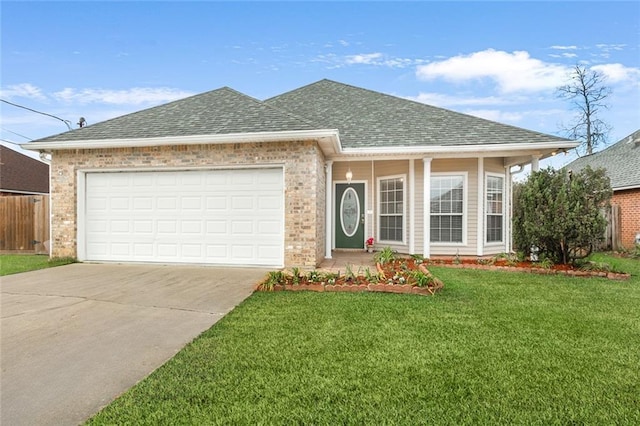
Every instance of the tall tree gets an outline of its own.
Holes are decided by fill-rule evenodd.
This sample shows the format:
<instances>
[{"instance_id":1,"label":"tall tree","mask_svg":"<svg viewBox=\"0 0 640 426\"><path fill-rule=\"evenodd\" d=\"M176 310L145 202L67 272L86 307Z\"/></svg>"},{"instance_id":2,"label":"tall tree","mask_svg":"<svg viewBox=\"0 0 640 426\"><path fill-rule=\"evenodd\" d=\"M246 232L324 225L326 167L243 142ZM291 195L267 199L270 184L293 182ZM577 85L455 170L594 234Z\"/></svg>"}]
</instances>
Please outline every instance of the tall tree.
<instances>
[{"instance_id":1,"label":"tall tree","mask_svg":"<svg viewBox=\"0 0 640 426\"><path fill-rule=\"evenodd\" d=\"M605 85L605 76L597 71L577 64L572 70L567 83L557 88L557 93L559 97L570 101L572 108L576 113L571 123L563 127L569 138L581 142L578 152L582 151L588 155L592 154L595 148L606 142L608 134L611 128L608 124L600 119L598 115L602 108L608 108L606 100L612 93L611 89Z\"/></svg>"}]
</instances>

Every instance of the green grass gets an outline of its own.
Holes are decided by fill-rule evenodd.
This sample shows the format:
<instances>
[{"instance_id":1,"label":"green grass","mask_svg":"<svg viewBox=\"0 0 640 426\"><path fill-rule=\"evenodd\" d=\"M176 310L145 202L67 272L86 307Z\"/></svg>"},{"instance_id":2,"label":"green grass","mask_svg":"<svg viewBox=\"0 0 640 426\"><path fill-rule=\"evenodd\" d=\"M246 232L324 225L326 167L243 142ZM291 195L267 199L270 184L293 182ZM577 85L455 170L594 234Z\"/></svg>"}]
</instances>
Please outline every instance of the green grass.
<instances>
[{"instance_id":1,"label":"green grass","mask_svg":"<svg viewBox=\"0 0 640 426\"><path fill-rule=\"evenodd\" d=\"M2 276L35 270L63 265L75 262L75 260L70 258L57 258L51 259L46 255L0 255L0 276Z\"/></svg>"},{"instance_id":2,"label":"green grass","mask_svg":"<svg viewBox=\"0 0 640 426\"><path fill-rule=\"evenodd\" d=\"M634 275L628 282L484 271L432 268L445 283L445 289L435 297L372 293L359 294L295 292L256 293L163 366L90 420L89 424L534 424L640 425L640 260L604 258L597 261L611 261Z\"/></svg>"}]
</instances>

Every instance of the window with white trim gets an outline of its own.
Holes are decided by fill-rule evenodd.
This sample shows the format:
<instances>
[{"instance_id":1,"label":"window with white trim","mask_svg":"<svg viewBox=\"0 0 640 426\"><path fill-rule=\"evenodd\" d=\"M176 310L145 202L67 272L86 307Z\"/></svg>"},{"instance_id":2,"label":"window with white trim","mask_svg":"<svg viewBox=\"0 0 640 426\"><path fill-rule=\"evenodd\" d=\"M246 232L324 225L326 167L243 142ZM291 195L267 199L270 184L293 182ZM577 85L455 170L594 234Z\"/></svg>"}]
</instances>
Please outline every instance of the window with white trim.
<instances>
[{"instance_id":1,"label":"window with white trim","mask_svg":"<svg viewBox=\"0 0 640 426\"><path fill-rule=\"evenodd\" d=\"M379 196L379 233L378 233L380 241L385 241L404 242L404 213L405 209L404 184L404 176L398 176L396 177L381 178L378 180Z\"/></svg>"},{"instance_id":2,"label":"window with white trim","mask_svg":"<svg viewBox=\"0 0 640 426\"><path fill-rule=\"evenodd\" d=\"M495 175L486 175L486 203L485 207L486 221L486 243L503 242L504 214L504 177Z\"/></svg>"},{"instance_id":3,"label":"window with white trim","mask_svg":"<svg viewBox=\"0 0 640 426\"><path fill-rule=\"evenodd\" d=\"M431 176L430 201L430 241L436 243L463 243L464 204L465 199L464 194L465 177L462 175Z\"/></svg>"}]
</instances>

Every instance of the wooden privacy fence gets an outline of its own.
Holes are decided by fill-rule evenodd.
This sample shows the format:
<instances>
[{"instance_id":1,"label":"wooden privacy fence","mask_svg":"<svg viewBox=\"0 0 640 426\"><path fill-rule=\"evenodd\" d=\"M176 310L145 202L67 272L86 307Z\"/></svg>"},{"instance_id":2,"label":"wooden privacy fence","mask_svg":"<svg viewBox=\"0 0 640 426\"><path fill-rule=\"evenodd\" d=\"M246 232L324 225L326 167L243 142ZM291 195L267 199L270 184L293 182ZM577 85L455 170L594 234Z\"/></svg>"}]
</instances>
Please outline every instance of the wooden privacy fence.
<instances>
[{"instance_id":1,"label":"wooden privacy fence","mask_svg":"<svg viewBox=\"0 0 640 426\"><path fill-rule=\"evenodd\" d=\"M616 251L622 249L621 228L621 213L620 206L616 205L612 205L605 208L603 212L607 222L607 226L605 232L605 238L600 249L604 249Z\"/></svg>"},{"instance_id":2,"label":"wooden privacy fence","mask_svg":"<svg viewBox=\"0 0 640 426\"><path fill-rule=\"evenodd\" d=\"M49 237L49 195L26 195L24 196L8 196L0 197L0 253L27 253L44 254L48 253Z\"/></svg>"}]
</instances>

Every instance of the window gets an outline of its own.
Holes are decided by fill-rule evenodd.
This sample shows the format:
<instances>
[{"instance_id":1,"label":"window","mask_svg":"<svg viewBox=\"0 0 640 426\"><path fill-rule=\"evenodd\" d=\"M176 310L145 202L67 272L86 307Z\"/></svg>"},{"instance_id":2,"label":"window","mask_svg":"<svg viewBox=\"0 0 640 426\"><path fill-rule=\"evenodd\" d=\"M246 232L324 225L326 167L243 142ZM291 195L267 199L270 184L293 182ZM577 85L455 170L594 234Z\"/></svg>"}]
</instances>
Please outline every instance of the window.
<instances>
[{"instance_id":1,"label":"window","mask_svg":"<svg viewBox=\"0 0 640 426\"><path fill-rule=\"evenodd\" d=\"M393 177L389 178L381 178L378 183L379 193L379 237L381 241L391 241L402 242L404 238L404 177Z\"/></svg>"},{"instance_id":2,"label":"window","mask_svg":"<svg viewBox=\"0 0 640 426\"><path fill-rule=\"evenodd\" d=\"M486 179L486 205L485 209L486 215L486 243L503 242L503 207L504 191L503 187L504 183L504 178L501 176L488 175Z\"/></svg>"},{"instance_id":3,"label":"window","mask_svg":"<svg viewBox=\"0 0 640 426\"><path fill-rule=\"evenodd\" d=\"M436 243L440 242L447 243L463 243L464 197L465 176L461 175L431 176L430 203L430 241Z\"/></svg>"}]
</instances>

